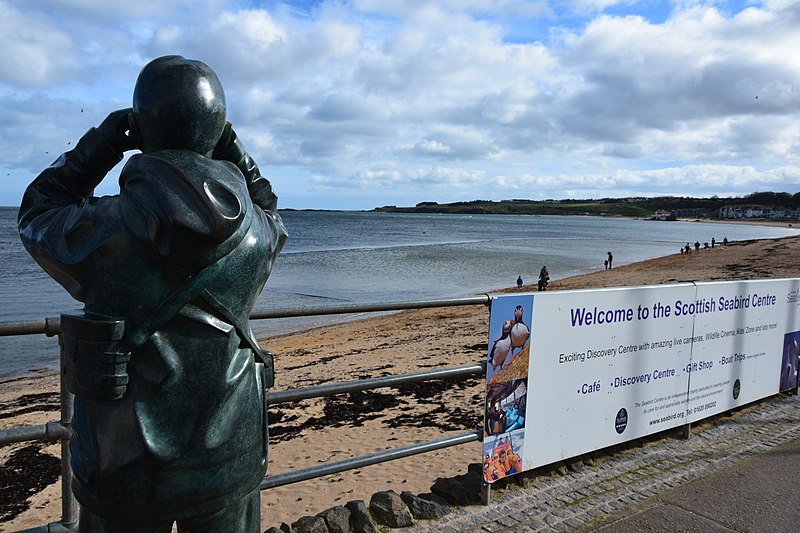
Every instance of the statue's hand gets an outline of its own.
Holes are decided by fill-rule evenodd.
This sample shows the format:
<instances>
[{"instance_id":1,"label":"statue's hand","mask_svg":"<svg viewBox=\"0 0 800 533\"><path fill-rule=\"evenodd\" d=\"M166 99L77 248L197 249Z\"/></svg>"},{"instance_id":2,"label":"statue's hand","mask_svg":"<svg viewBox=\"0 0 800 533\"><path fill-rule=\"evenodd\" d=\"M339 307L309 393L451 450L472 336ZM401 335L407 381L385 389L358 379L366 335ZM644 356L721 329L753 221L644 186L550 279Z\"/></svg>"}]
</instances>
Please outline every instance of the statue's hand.
<instances>
[{"instance_id":1,"label":"statue's hand","mask_svg":"<svg viewBox=\"0 0 800 533\"><path fill-rule=\"evenodd\" d=\"M227 161L234 164L240 171L246 183L250 196L257 205L267 212L275 212L277 199L272 190L271 185L267 179L262 176L256 163L248 154L243 143L237 136L230 123L226 123L220 139L211 154L213 159Z\"/></svg>"},{"instance_id":2,"label":"statue's hand","mask_svg":"<svg viewBox=\"0 0 800 533\"><path fill-rule=\"evenodd\" d=\"M128 116L132 111L131 107L111 112L105 120L98 126L97 130L101 137L114 149L122 153L136 148L134 141L126 132L129 128Z\"/></svg>"},{"instance_id":3,"label":"statue's hand","mask_svg":"<svg viewBox=\"0 0 800 533\"><path fill-rule=\"evenodd\" d=\"M236 141L236 135L233 130L231 123L226 121L224 128L219 140L212 152L212 158L219 160L226 160L231 162L237 164L241 158L242 154L237 150L232 149L231 144Z\"/></svg>"},{"instance_id":4,"label":"statue's hand","mask_svg":"<svg viewBox=\"0 0 800 533\"><path fill-rule=\"evenodd\" d=\"M249 183L258 176L258 170L255 163L246 152L246 148L233 129L230 122L226 122L221 136L211 155L213 159L231 162L239 168L248 183Z\"/></svg>"}]
</instances>

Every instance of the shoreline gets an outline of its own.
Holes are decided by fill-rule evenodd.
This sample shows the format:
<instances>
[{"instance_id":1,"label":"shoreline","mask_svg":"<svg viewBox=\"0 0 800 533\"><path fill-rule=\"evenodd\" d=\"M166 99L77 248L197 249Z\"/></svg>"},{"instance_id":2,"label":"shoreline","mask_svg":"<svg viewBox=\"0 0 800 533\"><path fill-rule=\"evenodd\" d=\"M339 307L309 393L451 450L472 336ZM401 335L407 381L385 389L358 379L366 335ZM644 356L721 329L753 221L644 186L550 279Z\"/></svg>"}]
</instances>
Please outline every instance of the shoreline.
<instances>
[{"instance_id":1,"label":"shoreline","mask_svg":"<svg viewBox=\"0 0 800 533\"><path fill-rule=\"evenodd\" d=\"M399 389L380 389L359 394L270 406L270 475L428 440L479 428L483 414L484 380L476 378L459 383L433 383ZM486 359L489 311L482 305L464 307L420 309L370 317L262 339L260 344L276 353L276 390L470 364ZM685 255L679 253L551 281L548 291L647 285L700 281L800 277L800 235L788 237L733 242L728 245ZM367 500L377 491L389 489L419 493L428 492L436 478L462 474L481 457L480 443L465 445L265 491L262 495L262 529L266 529L357 499ZM58 375L50 374L0 382L0 413L14 414L0 419L0 428L42 424L57 419ZM57 482L32 496L28 509L10 521L0 522L0 532L39 526L60 518L60 489ZM0 447L0 461L4 462L25 443ZM489 293L532 292L536 284L527 284L521 292L511 287ZM58 444L42 445L43 453L59 456ZM57 402L37 403L32 399L55 396Z\"/></svg>"},{"instance_id":2,"label":"shoreline","mask_svg":"<svg viewBox=\"0 0 800 533\"><path fill-rule=\"evenodd\" d=\"M405 283L381 284L357 278L345 279L343 292L335 288L336 281L326 282L317 293L306 294L308 287L277 285L275 290L269 283L257 303L256 312L278 311L338 303L338 296L345 302L369 304L378 301L391 301L458 298L501 291L511 285L519 272L527 282L535 280L542 262L549 264L553 280L601 269L605 250L603 242L599 242L600 249L582 253L565 253L570 259L561 261L557 252L536 249L527 251L524 259L503 265L478 263L465 270L468 277L462 281L452 281L461 277L445 273L452 271L444 266L434 269L432 279L439 279L443 284L427 284L423 290L409 291L416 283L415 278L406 277ZM694 243L696 235L726 234L735 241L750 238L773 238L778 236L799 234L800 228L785 227L773 221L759 220L722 221L723 225L709 226L703 222L718 222L711 219L682 219L672 226L660 224L656 220L642 226L628 251L623 243L609 245L617 256L615 265L669 254L681 244L669 237L674 228L681 227L680 234L688 233L686 240ZM35 376L43 371L59 371L54 340L40 335L35 337L8 337L3 341L5 348L0 360L7 362L0 372L0 383L26 376ZM252 321L257 338L276 337L311 328L369 318L372 314L360 313L356 315L337 314ZM34 315L20 307L14 299L7 310L6 324L12 324L23 316L30 321L39 321L46 317L58 317L59 309L72 309L76 303L59 287L47 300L34 294L35 308L46 309ZM584 228L575 247L569 240L567 246L575 250L598 243L596 237L585 232L606 217L584 216L572 222ZM403 252L422 250L431 243L415 242L400 246ZM548 218L558 221L577 217L554 215L534 218ZM56 307L41 307L41 301L61 301ZM626 219L642 224L648 221L635 217ZM429 256L436 257L436 247L431 247ZM313 260L324 266L323 256ZM558 246L559 237L549 237ZM597 262L589 260L589 256L596 256ZM460 241L446 241L458 246ZM18 294L7 287L9 294ZM700 224L686 224L689 220ZM543 243L545 248L554 244Z\"/></svg>"},{"instance_id":3,"label":"shoreline","mask_svg":"<svg viewBox=\"0 0 800 533\"><path fill-rule=\"evenodd\" d=\"M691 222L702 222L724 224L731 224L750 225L772 227L790 228L795 229L800 226L800 220L796 219L785 219L781 220L771 219L716 219L706 218L702 219L688 218L679 218L678 221Z\"/></svg>"}]
</instances>

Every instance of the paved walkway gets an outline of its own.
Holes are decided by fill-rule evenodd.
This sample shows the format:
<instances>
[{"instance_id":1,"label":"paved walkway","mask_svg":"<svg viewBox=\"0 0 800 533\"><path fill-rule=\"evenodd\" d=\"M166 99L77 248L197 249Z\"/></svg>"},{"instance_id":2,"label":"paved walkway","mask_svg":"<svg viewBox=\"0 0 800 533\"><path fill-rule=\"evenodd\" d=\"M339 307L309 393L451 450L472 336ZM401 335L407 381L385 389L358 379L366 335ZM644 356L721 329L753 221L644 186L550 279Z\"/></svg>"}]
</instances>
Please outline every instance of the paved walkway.
<instances>
[{"instance_id":1,"label":"paved walkway","mask_svg":"<svg viewBox=\"0 0 800 533\"><path fill-rule=\"evenodd\" d=\"M800 532L800 430L800 397L782 395L747 408L731 417L721 417L694 428L690 440L664 439L625 451L574 472L532 478L527 487L493 496L490 506L474 505L458 509L438 521L418 523L402 532L460 532L599 531L606 533L643 531L732 532Z\"/></svg>"}]
</instances>

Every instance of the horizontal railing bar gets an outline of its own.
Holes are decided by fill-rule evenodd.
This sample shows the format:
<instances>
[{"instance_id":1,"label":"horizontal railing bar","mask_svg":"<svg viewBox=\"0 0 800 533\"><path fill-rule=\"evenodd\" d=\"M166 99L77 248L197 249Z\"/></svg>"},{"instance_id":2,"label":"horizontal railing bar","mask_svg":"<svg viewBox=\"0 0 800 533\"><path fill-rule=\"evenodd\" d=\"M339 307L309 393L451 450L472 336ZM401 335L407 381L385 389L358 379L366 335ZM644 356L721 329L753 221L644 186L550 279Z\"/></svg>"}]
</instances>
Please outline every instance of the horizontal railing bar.
<instances>
[{"instance_id":1,"label":"horizontal railing bar","mask_svg":"<svg viewBox=\"0 0 800 533\"><path fill-rule=\"evenodd\" d=\"M487 295L455 299L416 301L408 301L377 303L364 303L346 304L331 306L307 307L283 310L257 311L250 314L250 319L254 320L308 316L355 313L390 311L444 307L476 305L490 305L491 298Z\"/></svg>"},{"instance_id":2,"label":"horizontal railing bar","mask_svg":"<svg viewBox=\"0 0 800 533\"><path fill-rule=\"evenodd\" d=\"M361 303L332 306L308 307L281 310L261 311L255 311L250 316L250 320L255 320L337 314L391 311L430 308L476 305L489 305L491 301L490 295L440 300L406 301L379 303ZM60 317L55 317L43 320L22 322L6 322L0 323L0 336L43 334L50 336L60 334Z\"/></svg>"},{"instance_id":3,"label":"horizontal railing bar","mask_svg":"<svg viewBox=\"0 0 800 533\"><path fill-rule=\"evenodd\" d=\"M448 437L384 451L368 455L356 457L322 465L265 477L259 486L260 490L270 489L319 477L403 458L410 456L482 440L482 430L477 430L472 432Z\"/></svg>"},{"instance_id":4,"label":"horizontal railing bar","mask_svg":"<svg viewBox=\"0 0 800 533\"><path fill-rule=\"evenodd\" d=\"M52 441L63 440L68 440L71 434L70 429L59 422L48 422L47 424L41 425L19 427L0 430L0 445L29 441L42 440Z\"/></svg>"},{"instance_id":5,"label":"horizontal railing bar","mask_svg":"<svg viewBox=\"0 0 800 533\"><path fill-rule=\"evenodd\" d=\"M430 380L444 380L464 377L484 375L486 370L484 364L476 364L438 369L406 374L402 374L335 383L267 393L266 400L269 405L312 398L331 396L344 393L386 387L393 387Z\"/></svg>"},{"instance_id":6,"label":"horizontal railing bar","mask_svg":"<svg viewBox=\"0 0 800 533\"><path fill-rule=\"evenodd\" d=\"M336 383L332 384L267 393L266 400L270 405L319 397L324 397L351 392L387 387L395 387L407 384L433 380L445 380L463 377L482 376L485 372L484 363L430 370L421 372L395 375ZM52 422L45 425L31 426L0 430L0 445L12 443L36 440L59 440L68 439L70 435L69 429L57 422Z\"/></svg>"},{"instance_id":7,"label":"horizontal railing bar","mask_svg":"<svg viewBox=\"0 0 800 533\"><path fill-rule=\"evenodd\" d=\"M0 336L26 335L39 334L44 334L47 330L47 320L36 320L38 321L18 322L8 322L0 323Z\"/></svg>"},{"instance_id":8,"label":"horizontal railing bar","mask_svg":"<svg viewBox=\"0 0 800 533\"><path fill-rule=\"evenodd\" d=\"M0 430L0 445L29 441L40 440L45 440L47 436L47 430L46 425L38 425L34 426L29 426Z\"/></svg>"}]
</instances>

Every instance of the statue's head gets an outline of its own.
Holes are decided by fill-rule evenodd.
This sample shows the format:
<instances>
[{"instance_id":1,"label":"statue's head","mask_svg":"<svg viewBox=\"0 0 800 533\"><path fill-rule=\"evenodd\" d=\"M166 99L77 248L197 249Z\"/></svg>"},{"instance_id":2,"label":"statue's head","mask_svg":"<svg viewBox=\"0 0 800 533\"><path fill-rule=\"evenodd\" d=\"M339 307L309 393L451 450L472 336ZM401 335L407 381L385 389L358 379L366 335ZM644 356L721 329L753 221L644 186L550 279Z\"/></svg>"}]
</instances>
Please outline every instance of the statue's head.
<instances>
[{"instance_id":1,"label":"statue's head","mask_svg":"<svg viewBox=\"0 0 800 533\"><path fill-rule=\"evenodd\" d=\"M146 65L139 74L133 94L133 111L130 118L131 133L139 148L144 152L168 149L181 149L206 154L214 148L222 133L226 118L226 106L223 88L215 72L204 63L174 55L157 58Z\"/></svg>"}]
</instances>

